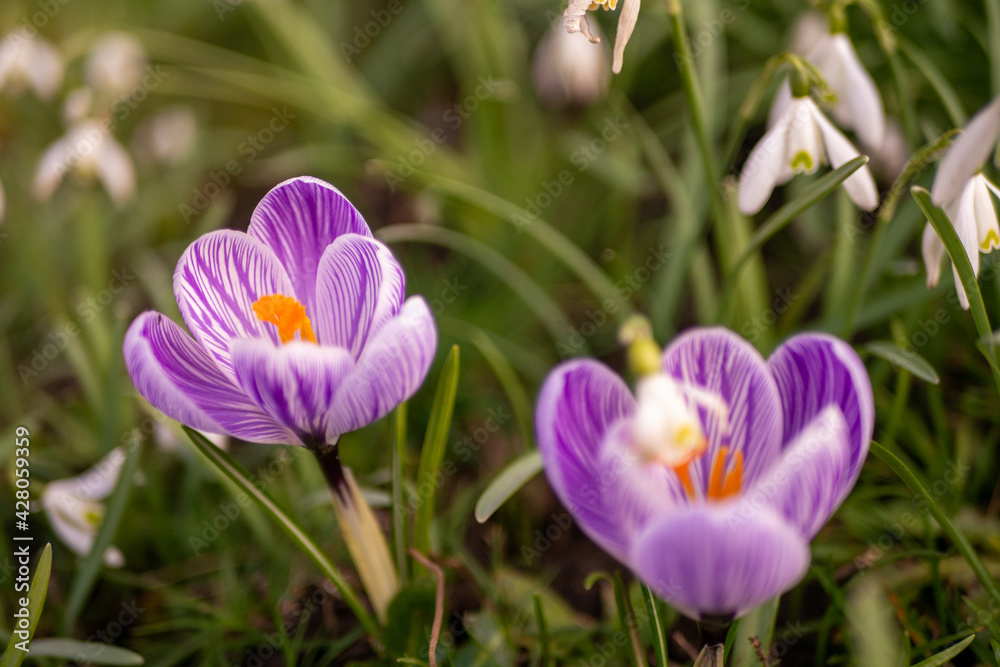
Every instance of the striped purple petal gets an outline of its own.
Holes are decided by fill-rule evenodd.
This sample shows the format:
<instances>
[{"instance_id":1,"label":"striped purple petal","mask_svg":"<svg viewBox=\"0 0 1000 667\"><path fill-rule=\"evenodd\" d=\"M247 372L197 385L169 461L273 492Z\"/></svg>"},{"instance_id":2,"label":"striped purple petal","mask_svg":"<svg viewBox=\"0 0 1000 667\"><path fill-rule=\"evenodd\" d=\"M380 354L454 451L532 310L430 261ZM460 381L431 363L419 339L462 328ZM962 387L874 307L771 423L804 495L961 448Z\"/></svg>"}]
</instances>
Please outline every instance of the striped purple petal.
<instances>
[{"instance_id":1,"label":"striped purple petal","mask_svg":"<svg viewBox=\"0 0 1000 667\"><path fill-rule=\"evenodd\" d=\"M808 542L790 525L771 509L760 508L752 521L740 522L741 502L718 505L694 505L665 514L649 524L633 545L631 561L636 574L670 605L695 619L705 615L743 614L794 586L806 573L810 560Z\"/></svg>"},{"instance_id":2,"label":"striped purple petal","mask_svg":"<svg viewBox=\"0 0 1000 667\"><path fill-rule=\"evenodd\" d=\"M844 480L850 477L850 451L847 426L840 409L831 405L826 408L785 447L780 462L745 492L743 508L770 507L781 514L791 525L797 527L805 540L811 540L829 519L843 499ZM753 516L740 516L740 520L751 521Z\"/></svg>"},{"instance_id":3,"label":"striped purple petal","mask_svg":"<svg viewBox=\"0 0 1000 667\"><path fill-rule=\"evenodd\" d=\"M379 419L405 400L411 397L423 382L435 355L437 344L437 330L428 305L422 297L411 297L404 303L397 316L388 321L373 339L369 340L357 362L356 368L343 383L334 399L329 424L328 437L356 430Z\"/></svg>"},{"instance_id":4,"label":"striped purple petal","mask_svg":"<svg viewBox=\"0 0 1000 667\"><path fill-rule=\"evenodd\" d=\"M253 312L253 303L261 297L274 294L295 296L290 281L278 261L265 245L243 233L231 230L219 230L202 236L189 246L178 262L174 276L174 290L184 322L228 377L235 379L230 358L229 344L232 339L260 337L277 344L279 340L276 327L260 321Z\"/></svg>"},{"instance_id":5,"label":"striped purple petal","mask_svg":"<svg viewBox=\"0 0 1000 667\"><path fill-rule=\"evenodd\" d=\"M352 234L339 236L326 250L320 262L317 278L315 318L316 334L321 344L338 346L349 350L356 359L368 341L392 318L398 313L405 293L405 280L402 268L385 245L373 239Z\"/></svg>"},{"instance_id":6,"label":"striped purple petal","mask_svg":"<svg viewBox=\"0 0 1000 667\"><path fill-rule=\"evenodd\" d=\"M708 487L711 465L720 447L730 446L730 456L740 450L744 457L744 485L750 484L773 465L781 452L782 438L781 402L775 383L761 355L744 339L724 328L705 328L688 331L677 338L664 352L663 367L665 371L686 385L693 386L719 396L728 406L728 439L717 415L701 406L699 410L709 444L706 454L689 467L692 483L703 493Z\"/></svg>"},{"instance_id":7,"label":"striped purple petal","mask_svg":"<svg viewBox=\"0 0 1000 667\"><path fill-rule=\"evenodd\" d=\"M776 381L783 411L785 439L788 443L827 406L834 405L840 409L846 421L850 446L850 473L841 482L841 498L847 494L856 480L868 452L874 429L874 404L871 383L862 361L848 344L832 336L814 333L795 336L779 347L768 360L768 366Z\"/></svg>"},{"instance_id":8,"label":"striped purple petal","mask_svg":"<svg viewBox=\"0 0 1000 667\"><path fill-rule=\"evenodd\" d=\"M247 233L270 248L289 276L297 299L305 305L307 312L312 313L315 307L316 278L324 250L342 234L354 234L370 237L371 231L362 216L340 191L328 183L314 177L300 177L285 181L272 189L260 202L253 213Z\"/></svg>"},{"instance_id":9,"label":"striped purple petal","mask_svg":"<svg viewBox=\"0 0 1000 667\"><path fill-rule=\"evenodd\" d=\"M604 444L615 425L633 414L635 409L634 398L621 378L603 364L592 360L573 360L560 365L548 377L541 391L536 412L536 433L546 475L557 496L577 519L584 532L611 554L624 561L627 557L630 535L623 523L624 512L615 503L608 489L620 481L619 475L603 455Z\"/></svg>"},{"instance_id":10,"label":"striped purple petal","mask_svg":"<svg viewBox=\"0 0 1000 667\"><path fill-rule=\"evenodd\" d=\"M278 346L262 339L235 340L232 346L232 358L238 381L248 397L275 420L301 437L310 436L326 441L334 398L348 376L354 368L354 359L345 349L297 341Z\"/></svg>"},{"instance_id":11,"label":"striped purple petal","mask_svg":"<svg viewBox=\"0 0 1000 667\"><path fill-rule=\"evenodd\" d=\"M196 429L212 433L224 433L247 441L266 443L283 443L291 441L291 433L250 401L220 370L206 351L169 318L157 312L147 311L136 318L127 331L124 342L124 356L128 372L140 394L155 407L168 416Z\"/></svg>"}]
</instances>

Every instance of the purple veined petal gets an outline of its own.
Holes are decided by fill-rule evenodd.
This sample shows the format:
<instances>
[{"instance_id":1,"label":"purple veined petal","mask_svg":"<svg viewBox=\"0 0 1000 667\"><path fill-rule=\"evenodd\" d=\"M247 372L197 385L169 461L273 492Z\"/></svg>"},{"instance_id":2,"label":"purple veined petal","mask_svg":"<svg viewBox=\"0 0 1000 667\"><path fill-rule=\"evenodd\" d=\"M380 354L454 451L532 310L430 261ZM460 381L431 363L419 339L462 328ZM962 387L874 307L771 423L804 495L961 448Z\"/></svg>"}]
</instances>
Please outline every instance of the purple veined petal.
<instances>
[{"instance_id":1,"label":"purple veined petal","mask_svg":"<svg viewBox=\"0 0 1000 667\"><path fill-rule=\"evenodd\" d=\"M624 508L616 507L611 493L603 493L615 481L617 474L613 467L606 467L611 456L604 453L604 445L614 426L635 413L635 399L622 379L602 363L591 360L575 360L564 363L551 372L542 388L536 411L536 435L547 478L559 499L572 513L588 536L619 560L626 561L630 537L622 520Z\"/></svg>"},{"instance_id":2,"label":"purple veined petal","mask_svg":"<svg viewBox=\"0 0 1000 667\"><path fill-rule=\"evenodd\" d=\"M182 316L192 334L216 361L225 374L235 381L228 345L232 339L261 337L279 344L277 327L258 320L252 304L263 296L278 294L295 296L291 283L280 264L266 246L246 234L231 230L219 230L202 236L189 246L178 262L174 275L174 290Z\"/></svg>"},{"instance_id":3,"label":"purple veined petal","mask_svg":"<svg viewBox=\"0 0 1000 667\"><path fill-rule=\"evenodd\" d=\"M778 387L784 418L784 431L786 442L791 442L826 406L835 405L840 409L848 428L850 447L850 473L841 483L849 489L857 478L868 452L873 433L875 416L873 395L869 376L860 358L848 344L832 336L816 333L797 335L785 342L772 354L767 363Z\"/></svg>"},{"instance_id":4,"label":"purple veined petal","mask_svg":"<svg viewBox=\"0 0 1000 667\"><path fill-rule=\"evenodd\" d=\"M198 430L213 433L224 433L247 441L263 443L287 443L292 435L248 399L220 370L206 351L169 318L155 311L146 311L136 318L127 331L124 342L124 354L127 370L139 393L155 407L169 417Z\"/></svg>"},{"instance_id":5,"label":"purple veined petal","mask_svg":"<svg viewBox=\"0 0 1000 667\"><path fill-rule=\"evenodd\" d=\"M769 508L758 509L750 521L740 521L741 502L718 505L695 505L665 514L649 524L633 545L631 561L635 573L665 601L685 614L697 619L703 615L732 614L741 616L773 597L790 589L805 575L810 561L808 542L796 530Z\"/></svg>"},{"instance_id":6,"label":"purple veined petal","mask_svg":"<svg viewBox=\"0 0 1000 667\"><path fill-rule=\"evenodd\" d=\"M771 507L799 530L804 540L809 541L816 535L851 490L851 453L849 431L839 407L831 404L816 416L786 447L779 462L749 489L744 494L744 508ZM753 518L740 516L749 521Z\"/></svg>"},{"instance_id":7,"label":"purple veined petal","mask_svg":"<svg viewBox=\"0 0 1000 667\"><path fill-rule=\"evenodd\" d=\"M326 441L327 428L336 395L355 365L351 354L342 348L317 345L309 342L293 341L278 347L263 339L234 340L231 348L233 362L238 381L248 397L276 421L300 436L317 436Z\"/></svg>"},{"instance_id":8,"label":"purple veined petal","mask_svg":"<svg viewBox=\"0 0 1000 667\"><path fill-rule=\"evenodd\" d=\"M338 346L347 349L356 359L360 355L367 341L374 337L385 324L398 313L405 293L405 280L402 268L386 245L371 238L350 234L339 237L326 249L320 262L317 282L314 321L316 334L321 344Z\"/></svg>"},{"instance_id":9,"label":"purple veined petal","mask_svg":"<svg viewBox=\"0 0 1000 667\"><path fill-rule=\"evenodd\" d=\"M781 450L783 431L780 397L773 378L760 354L747 341L725 328L717 327L690 330L676 338L663 354L663 370L685 385L696 387L716 395L729 406L728 420L730 456L740 450L744 455L743 485L750 485L777 460ZM692 484L702 497L707 488L712 464L720 448L726 445L722 423L717 415L699 405L699 412L709 445L705 454L688 466Z\"/></svg>"},{"instance_id":10,"label":"purple veined petal","mask_svg":"<svg viewBox=\"0 0 1000 667\"><path fill-rule=\"evenodd\" d=\"M355 234L370 237L372 233L362 216L340 191L328 183L314 177L298 177L280 183L265 195L252 214L248 234L270 248L289 276L297 297L311 315L314 309L317 272L326 247L342 234Z\"/></svg>"},{"instance_id":11,"label":"purple veined petal","mask_svg":"<svg viewBox=\"0 0 1000 667\"><path fill-rule=\"evenodd\" d=\"M398 315L386 323L375 337L369 341L357 362L355 369L343 383L335 398L326 436L331 439L369 424L381 418L403 401L411 397L423 383L435 355L437 344L437 331L430 309L422 297L410 297L403 305Z\"/></svg>"},{"instance_id":12,"label":"purple veined petal","mask_svg":"<svg viewBox=\"0 0 1000 667\"><path fill-rule=\"evenodd\" d=\"M622 419L609 428L601 444L592 479L569 490L575 494L576 506L568 505L575 515L579 513L582 503L590 503L592 512L600 512L602 521L612 521L615 534L591 526L593 520L580 518L580 528L594 541L626 564L628 555L627 546L632 538L640 533L649 522L664 513L691 503L677 474L667 466L644 461L632 443L632 420ZM594 502L595 498L600 498L600 508Z\"/></svg>"}]
</instances>

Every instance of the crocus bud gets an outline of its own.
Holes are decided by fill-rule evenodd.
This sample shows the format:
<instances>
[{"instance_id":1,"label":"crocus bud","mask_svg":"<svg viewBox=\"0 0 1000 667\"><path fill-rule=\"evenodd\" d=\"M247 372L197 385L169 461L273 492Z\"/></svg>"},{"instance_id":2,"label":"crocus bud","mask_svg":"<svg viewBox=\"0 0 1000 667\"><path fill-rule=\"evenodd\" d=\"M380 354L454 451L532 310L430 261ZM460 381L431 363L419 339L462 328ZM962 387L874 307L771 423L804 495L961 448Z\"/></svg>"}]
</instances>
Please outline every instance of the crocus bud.
<instances>
[{"instance_id":1,"label":"crocus bud","mask_svg":"<svg viewBox=\"0 0 1000 667\"><path fill-rule=\"evenodd\" d=\"M610 81L610 69L605 48L600 44L589 42L584 35L567 33L561 24L556 24L546 34L537 48L534 58L534 83L537 94L543 103L552 108L585 107L604 97L607 92ZM596 23L592 31L597 32Z\"/></svg>"}]
</instances>

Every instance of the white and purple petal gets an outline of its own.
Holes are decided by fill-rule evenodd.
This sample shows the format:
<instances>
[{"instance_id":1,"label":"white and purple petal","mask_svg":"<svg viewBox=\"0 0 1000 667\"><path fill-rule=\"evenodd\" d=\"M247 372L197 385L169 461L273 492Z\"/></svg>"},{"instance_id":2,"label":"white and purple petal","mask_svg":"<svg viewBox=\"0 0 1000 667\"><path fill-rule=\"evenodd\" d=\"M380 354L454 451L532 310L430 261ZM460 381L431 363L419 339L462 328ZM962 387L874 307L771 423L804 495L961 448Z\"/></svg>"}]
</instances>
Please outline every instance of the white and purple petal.
<instances>
[{"instance_id":1,"label":"white and purple petal","mask_svg":"<svg viewBox=\"0 0 1000 667\"><path fill-rule=\"evenodd\" d=\"M747 508L740 502L717 505L694 505L665 514L649 524L633 544L631 562L635 573L671 606L696 619L704 615L741 615L793 587L806 573L810 560L808 543L797 530L769 508ZM752 520L744 520L741 515L753 511Z\"/></svg>"},{"instance_id":2,"label":"white and purple petal","mask_svg":"<svg viewBox=\"0 0 1000 667\"><path fill-rule=\"evenodd\" d=\"M247 233L270 248L290 278L296 297L305 306L308 313L312 313L315 305L316 280L321 258L326 248L344 233L371 237L371 231L362 216L340 191L328 183L314 177L298 177L283 182L268 192L255 209Z\"/></svg>"},{"instance_id":3,"label":"white and purple petal","mask_svg":"<svg viewBox=\"0 0 1000 667\"><path fill-rule=\"evenodd\" d=\"M397 315L386 323L374 338L369 340L357 362L355 369L342 384L335 397L328 425L327 438L331 439L341 434L358 429L379 419L416 392L424 380L434 357L437 345L437 332L433 317L427 304L422 297L411 297L405 302Z\"/></svg>"},{"instance_id":4,"label":"white and purple petal","mask_svg":"<svg viewBox=\"0 0 1000 667\"><path fill-rule=\"evenodd\" d=\"M692 386L718 396L728 407L728 430L719 415L704 407L699 407L699 412L709 444L707 452L689 467L692 483L703 495L708 486L711 464L722 445L730 447L730 456L739 450L744 456L744 484L750 484L775 462L781 451L783 430L780 398L777 387L762 356L746 341L724 327L689 330L677 338L665 351L663 357L663 370L685 385Z\"/></svg>"},{"instance_id":5,"label":"white and purple petal","mask_svg":"<svg viewBox=\"0 0 1000 667\"><path fill-rule=\"evenodd\" d=\"M269 443L287 443L292 434L249 400L217 366L207 352L176 324L164 315L153 311L146 311L136 318L125 335L124 356L128 372L139 393L156 408L169 417L198 430L213 433L223 433L252 442Z\"/></svg>"},{"instance_id":6,"label":"white and purple petal","mask_svg":"<svg viewBox=\"0 0 1000 667\"><path fill-rule=\"evenodd\" d=\"M301 441L316 437L321 442L327 442L328 426L336 394L355 366L351 353L341 348L296 341L277 346L263 339L234 340L231 351L234 367L241 387L250 399L276 421L295 433Z\"/></svg>"},{"instance_id":7,"label":"white and purple petal","mask_svg":"<svg viewBox=\"0 0 1000 667\"><path fill-rule=\"evenodd\" d=\"M870 379L860 358L848 344L830 335L811 333L796 336L788 340L775 351L767 362L780 394L783 414L785 440L789 443L817 416L828 406L833 405L839 408L846 422L850 446L850 474L840 482L848 491L853 485L868 452L874 429L874 401Z\"/></svg>"},{"instance_id":8,"label":"white and purple petal","mask_svg":"<svg viewBox=\"0 0 1000 667\"><path fill-rule=\"evenodd\" d=\"M338 346L349 350L354 358L358 358L368 341L374 337L389 320L398 314L405 292L405 280L402 268L387 247L375 239L348 233L337 238L323 253L317 277L316 304L313 321L320 344Z\"/></svg>"},{"instance_id":9,"label":"white and purple petal","mask_svg":"<svg viewBox=\"0 0 1000 667\"><path fill-rule=\"evenodd\" d=\"M277 344L279 340L277 328L259 320L253 309L254 302L264 296L276 294L295 296L289 278L271 251L259 241L243 233L231 230L219 230L202 236L189 246L178 262L174 276L174 290L182 316L192 334L205 348L228 377L235 379L229 349L231 340L239 338L263 338Z\"/></svg>"},{"instance_id":10,"label":"white and purple petal","mask_svg":"<svg viewBox=\"0 0 1000 667\"><path fill-rule=\"evenodd\" d=\"M584 532L615 557L627 563L630 535L623 521L627 508L617 506L613 494L607 492L607 487L615 483L616 474L604 452L605 440L612 436L613 426L634 415L635 400L622 379L602 363L590 360L573 360L560 365L548 377L541 391L536 412L536 435L547 478L560 500L578 520Z\"/></svg>"},{"instance_id":11,"label":"white and purple petal","mask_svg":"<svg viewBox=\"0 0 1000 667\"><path fill-rule=\"evenodd\" d=\"M852 487L846 483L851 477L851 456L849 435L844 417L837 406L829 405L815 418L785 447L780 461L751 488L744 490L743 503L751 507L771 507L798 529L805 540L811 540L829 519Z\"/></svg>"}]
</instances>

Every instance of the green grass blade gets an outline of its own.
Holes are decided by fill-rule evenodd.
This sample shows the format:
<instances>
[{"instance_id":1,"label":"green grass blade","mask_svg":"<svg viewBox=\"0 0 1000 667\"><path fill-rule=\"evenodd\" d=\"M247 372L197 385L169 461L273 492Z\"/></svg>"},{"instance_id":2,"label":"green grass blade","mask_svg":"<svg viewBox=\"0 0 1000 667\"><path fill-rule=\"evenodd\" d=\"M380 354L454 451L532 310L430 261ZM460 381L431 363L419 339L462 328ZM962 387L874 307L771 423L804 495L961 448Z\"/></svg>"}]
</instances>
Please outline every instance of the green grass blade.
<instances>
[{"instance_id":1,"label":"green grass blade","mask_svg":"<svg viewBox=\"0 0 1000 667\"><path fill-rule=\"evenodd\" d=\"M912 667L939 667L948 663L950 660L958 655L968 647L974 641L976 634L971 634L960 642L927 659L914 664Z\"/></svg>"},{"instance_id":2,"label":"green grass blade","mask_svg":"<svg viewBox=\"0 0 1000 667\"><path fill-rule=\"evenodd\" d=\"M624 585L620 571L616 571L613 580L613 584L617 610L622 632L626 633L629 641L629 655L631 667L647 667L644 651L640 640L636 618L629 599L627 590Z\"/></svg>"},{"instance_id":3,"label":"green grass blade","mask_svg":"<svg viewBox=\"0 0 1000 667\"><path fill-rule=\"evenodd\" d=\"M720 302L720 319L732 306L732 300L741 269L768 241L800 215L830 194L855 172L868 163L868 157L861 155L818 179L797 197L784 205L764 222L758 229L733 265L726 280L723 296Z\"/></svg>"},{"instance_id":4,"label":"green grass blade","mask_svg":"<svg viewBox=\"0 0 1000 667\"><path fill-rule=\"evenodd\" d=\"M892 469L895 474L901 479L911 492L924 500L928 510L938 524L967 562L987 592L1000 603L1000 588L972 546L941 508L922 482L906 464L885 446L873 441L871 447L872 452Z\"/></svg>"},{"instance_id":5,"label":"green grass blade","mask_svg":"<svg viewBox=\"0 0 1000 667\"><path fill-rule=\"evenodd\" d=\"M28 643L33 637L45 603L51 571L52 557L51 544L46 544L39 559L30 587L28 595ZM28 653L15 646L23 640L16 633L11 636L3 656L0 660L0 667L18 667L22 662ZM32 644L28 650L35 650Z\"/></svg>"},{"instance_id":6,"label":"green grass blade","mask_svg":"<svg viewBox=\"0 0 1000 667\"><path fill-rule=\"evenodd\" d=\"M942 210L933 204L927 190L915 185L911 190L913 197L943 243L953 264L959 275L968 298L971 313L981 341L988 341L992 336L992 329L985 308L978 282L970 261L953 225ZM999 392L1000 390L1000 373L994 360L988 357ZM989 353L990 346L980 348L985 354Z\"/></svg>"},{"instance_id":7,"label":"green grass blade","mask_svg":"<svg viewBox=\"0 0 1000 667\"><path fill-rule=\"evenodd\" d=\"M901 348L889 341L874 341L867 344L862 348L863 352L885 359L894 365L906 370L929 383L938 384L940 379L937 373L928 361L914 351Z\"/></svg>"},{"instance_id":8,"label":"green grass blade","mask_svg":"<svg viewBox=\"0 0 1000 667\"><path fill-rule=\"evenodd\" d=\"M660 617L660 603L646 584L641 584L641 589L648 616L652 634L654 638L658 667L666 667L669 665L667 643L662 619Z\"/></svg>"},{"instance_id":9,"label":"green grass blade","mask_svg":"<svg viewBox=\"0 0 1000 667\"><path fill-rule=\"evenodd\" d=\"M469 340L481 353L494 372L509 400L522 438L522 448L529 451L535 448L533 428L533 416L532 403L524 386L504 352L489 334L481 328L472 327L469 336Z\"/></svg>"},{"instance_id":10,"label":"green grass blade","mask_svg":"<svg viewBox=\"0 0 1000 667\"><path fill-rule=\"evenodd\" d=\"M31 646L31 658L53 658L89 664L120 666L132 666L145 664L144 657L132 651L100 642L87 642L66 638L47 638L34 641Z\"/></svg>"},{"instance_id":11,"label":"green grass blade","mask_svg":"<svg viewBox=\"0 0 1000 667\"><path fill-rule=\"evenodd\" d=\"M393 534L397 571L401 589L406 587L409 577L407 553L408 541L406 514L404 503L405 467L407 452L407 402L402 402L396 409L394 415L394 443L392 469Z\"/></svg>"},{"instance_id":12,"label":"green grass blade","mask_svg":"<svg viewBox=\"0 0 1000 667\"><path fill-rule=\"evenodd\" d=\"M966 113L958 95L947 78L939 69L932 59L927 57L920 49L906 40L900 39L898 43L901 52L907 56L924 76L938 95L946 109L954 127L961 127L965 125L967 118Z\"/></svg>"},{"instance_id":13,"label":"green grass blade","mask_svg":"<svg viewBox=\"0 0 1000 667\"><path fill-rule=\"evenodd\" d=\"M70 588L62 620L62 635L69 635L93 588L104 561L104 554L111 544L127 506L141 454L141 445L137 440L129 447L114 490L106 506L106 511L89 554L82 560L77 574Z\"/></svg>"},{"instance_id":14,"label":"green grass blade","mask_svg":"<svg viewBox=\"0 0 1000 667\"><path fill-rule=\"evenodd\" d=\"M747 667L760 664L756 652L750 642L751 638L756 637L760 642L761 649L766 656L769 652L778 610L779 598L775 597L762 605L742 619L733 642L732 654L730 662L731 667Z\"/></svg>"},{"instance_id":15,"label":"green grass blade","mask_svg":"<svg viewBox=\"0 0 1000 667\"><path fill-rule=\"evenodd\" d=\"M537 451L533 451L520 457L505 467L489 485L480 497L475 507L475 517L477 522L483 523L489 519L492 514L529 481L544 469L541 454Z\"/></svg>"},{"instance_id":16,"label":"green grass blade","mask_svg":"<svg viewBox=\"0 0 1000 667\"><path fill-rule=\"evenodd\" d=\"M539 663L540 667L549 667L550 663L550 653L548 637L548 630L540 595L536 593L534 596L534 608L539 639L540 649L540 654Z\"/></svg>"},{"instance_id":17,"label":"green grass blade","mask_svg":"<svg viewBox=\"0 0 1000 667\"><path fill-rule=\"evenodd\" d=\"M425 496L421 496L415 519L414 546L419 552L426 554L431 552L431 526L434 514L436 494L438 486L434 481L435 474L439 474L444 457L451 424L459 377L459 349L456 344L451 350L446 360L439 379L418 467L417 488L422 490L425 486L431 490Z\"/></svg>"},{"instance_id":18,"label":"green grass blade","mask_svg":"<svg viewBox=\"0 0 1000 667\"><path fill-rule=\"evenodd\" d=\"M338 590L345 602L368 632L374 637L378 637L380 633L379 627L374 618L367 611L342 574L292 517L288 515L266 491L255 486L244 469L224 452L209 441L199 432L185 426L185 431L196 448L207 460L220 476L232 482L244 493L289 536L296 546L314 562L323 574Z\"/></svg>"}]
</instances>

